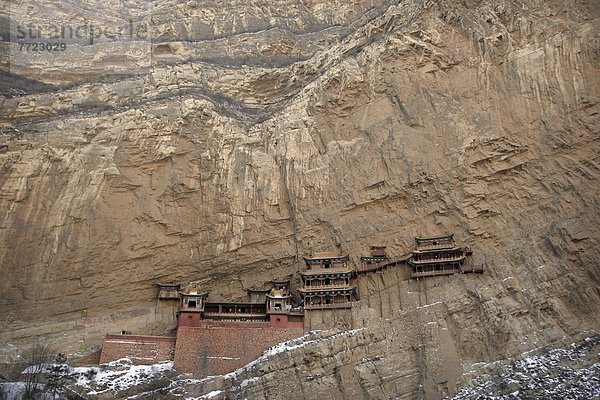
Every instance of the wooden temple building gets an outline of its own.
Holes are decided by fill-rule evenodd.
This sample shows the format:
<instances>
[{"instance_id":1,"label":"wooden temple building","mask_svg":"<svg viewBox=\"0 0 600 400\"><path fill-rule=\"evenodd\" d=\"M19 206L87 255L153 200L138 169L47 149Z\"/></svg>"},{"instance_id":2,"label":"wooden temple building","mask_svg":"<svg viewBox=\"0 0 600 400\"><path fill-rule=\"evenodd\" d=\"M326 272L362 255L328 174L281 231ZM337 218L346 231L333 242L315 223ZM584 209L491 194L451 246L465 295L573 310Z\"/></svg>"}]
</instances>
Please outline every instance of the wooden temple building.
<instances>
[{"instance_id":1,"label":"wooden temple building","mask_svg":"<svg viewBox=\"0 0 600 400\"><path fill-rule=\"evenodd\" d=\"M208 293L197 290L192 290L180 293L181 299L180 307L178 311L178 321L177 326L200 326L206 321L255 322L269 322L276 325L286 325L291 322L298 324L303 322L303 314L301 310L292 307L289 289L289 281L274 280L272 289L258 288L252 288L248 289L249 300L244 302L210 302L206 301Z\"/></svg>"},{"instance_id":2,"label":"wooden temple building","mask_svg":"<svg viewBox=\"0 0 600 400\"><path fill-rule=\"evenodd\" d=\"M303 323L304 317L304 313L302 309L298 307L293 307L289 290L290 280L272 280L273 287L266 296L266 312L272 326L287 326L291 324L295 325Z\"/></svg>"},{"instance_id":3,"label":"wooden temple building","mask_svg":"<svg viewBox=\"0 0 600 400\"><path fill-rule=\"evenodd\" d=\"M445 236L422 238L415 238L416 244L416 250L412 251L412 255L408 260L408 264L412 267L411 277L417 279L423 277L445 275L449 275L457 273L478 272L483 272L483 267L464 267L466 257L473 253L469 248L459 248L456 244L452 235Z\"/></svg>"},{"instance_id":4,"label":"wooden temple building","mask_svg":"<svg viewBox=\"0 0 600 400\"><path fill-rule=\"evenodd\" d=\"M188 292L180 292L180 306L177 315L178 326L195 326L199 321L203 319L203 315L205 308L206 298L208 293L196 290L191 290Z\"/></svg>"},{"instance_id":5,"label":"wooden temple building","mask_svg":"<svg viewBox=\"0 0 600 400\"><path fill-rule=\"evenodd\" d=\"M298 290L304 301L304 310L311 310L345 308L351 308L352 302L356 296L356 286L351 282L356 273L353 268L349 266L349 257L347 253L342 255L322 252L324 253L313 253L312 256L304 259L307 269L300 273L304 286Z\"/></svg>"},{"instance_id":6,"label":"wooden temple building","mask_svg":"<svg viewBox=\"0 0 600 400\"><path fill-rule=\"evenodd\" d=\"M361 266L367 267L383 262L381 261L386 261L390 258L386 250L386 246L372 245L370 246L371 254L368 256L361 256Z\"/></svg>"},{"instance_id":7,"label":"wooden temple building","mask_svg":"<svg viewBox=\"0 0 600 400\"><path fill-rule=\"evenodd\" d=\"M348 254L340 254L328 252L316 252L304 258L306 269L300 273L303 285L298 291L303 300L303 307L292 307L290 288L290 280L272 280L272 288L254 287L247 290L249 300L241 302L207 302L207 293L197 290L180 291L180 286L172 283L159 284L159 299L167 299L180 298L180 307L178 312L178 326L196 326L202 321L275 322L283 324L290 322L303 322L304 310L338 309L351 308L353 301L357 299L357 289L354 280L357 274L380 270L389 266L407 262L411 269L410 277L414 279L432 276L447 275L458 273L483 272L483 266L475 267L465 265L465 261L473 252L467 247L458 247L452 235L432 237L415 238L416 248L408 255L392 258L388 254L385 246L377 245L370 246L370 255L361 257L361 264L355 268L350 265Z\"/></svg>"},{"instance_id":8,"label":"wooden temple building","mask_svg":"<svg viewBox=\"0 0 600 400\"><path fill-rule=\"evenodd\" d=\"M250 302L255 303L266 303L266 296L270 291L272 289L269 289L261 287L254 287L247 289L247 290L250 300Z\"/></svg>"},{"instance_id":9,"label":"wooden temple building","mask_svg":"<svg viewBox=\"0 0 600 400\"><path fill-rule=\"evenodd\" d=\"M169 283L160 283L155 285L159 288L158 299L163 300L179 300L180 297L179 294L180 285L171 282Z\"/></svg>"},{"instance_id":10,"label":"wooden temple building","mask_svg":"<svg viewBox=\"0 0 600 400\"><path fill-rule=\"evenodd\" d=\"M356 269L357 274L381 270L388 267L388 266L395 265L406 262L410 258L411 254L404 256L391 258L386 251L386 246L374 245L370 245L371 254L368 256L362 256L360 265Z\"/></svg>"},{"instance_id":11,"label":"wooden temple building","mask_svg":"<svg viewBox=\"0 0 600 400\"><path fill-rule=\"evenodd\" d=\"M177 316L175 336L141 336L122 331L120 335L107 334L99 360L104 363L128 357L138 364L172 361L178 370L192 373L197 377L203 377L231 372L260 357L263 351L279 343L302 336L306 330L335 326L351 329L354 324L352 309L353 304L358 298L358 281L367 274L376 273L390 266L407 263L409 271L404 270L401 279L417 279L417 286L421 292L419 278L448 275L458 273L483 272L483 267L470 266L466 260L473 253L469 248L457 246L452 235L416 239L416 248L408 255L394 258L389 256L384 245L370 245L370 254L360 258L360 264L355 267L351 265L348 254L318 252L304 258L306 269L300 273L303 285L298 290L302 303L297 307L293 302L294 297L290 291L290 280L274 279L268 287L252 287L247 290L247 298L242 301L208 301L209 294L191 283L183 287L172 282L156 284L159 309L169 308ZM365 279L365 288L371 280ZM174 314L168 313L169 319Z\"/></svg>"}]
</instances>

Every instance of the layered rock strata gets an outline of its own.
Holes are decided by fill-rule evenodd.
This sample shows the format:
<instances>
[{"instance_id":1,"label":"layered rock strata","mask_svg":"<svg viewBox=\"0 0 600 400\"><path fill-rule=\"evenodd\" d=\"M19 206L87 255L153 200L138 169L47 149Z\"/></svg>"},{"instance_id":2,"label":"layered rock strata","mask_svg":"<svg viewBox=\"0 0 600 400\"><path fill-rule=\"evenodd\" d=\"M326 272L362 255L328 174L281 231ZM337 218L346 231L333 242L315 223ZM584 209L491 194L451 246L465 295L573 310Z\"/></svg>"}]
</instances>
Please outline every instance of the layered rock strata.
<instances>
[{"instance_id":1,"label":"layered rock strata","mask_svg":"<svg viewBox=\"0 0 600 400\"><path fill-rule=\"evenodd\" d=\"M382 394L401 393L412 396L419 385L440 395L462 385L456 378L473 362L485 362L551 343L571 342L598 329L599 299L598 108L599 9L595 3L583 1L463 2L413 0L404 2L282 3L278 6L242 1L227 11L220 2L206 7L197 2L129 3L126 11L113 3L62 2L63 9L50 14L63 23L71 15L93 15L106 26L134 20L154 28L147 39L72 44L63 59L14 55L2 64L11 88L0 97L0 209L4 210L0 227L1 355L10 361L19 347L42 336L62 351L84 354L99 346L105 333L129 330L136 334L169 334L174 322L173 310L157 306L154 282L198 280L215 298L236 300L236 294L277 277L297 277L301 256L316 248L350 252L355 263L371 243L386 243L391 254L404 254L413 247L413 237L453 232L487 266L484 275L427 279L427 298L411 281L395 280L391 271L372 275L352 318L367 327L366 345L382 358L359 368L395 364L412 366L389 371ZM16 23L39 22L24 7L13 3L3 14ZM382 332L400 331L408 321L413 328L392 345ZM51 3L41 1L30 7L40 11ZM444 370L452 359L459 370ZM416 383L404 387L405 376Z\"/></svg>"}]
</instances>

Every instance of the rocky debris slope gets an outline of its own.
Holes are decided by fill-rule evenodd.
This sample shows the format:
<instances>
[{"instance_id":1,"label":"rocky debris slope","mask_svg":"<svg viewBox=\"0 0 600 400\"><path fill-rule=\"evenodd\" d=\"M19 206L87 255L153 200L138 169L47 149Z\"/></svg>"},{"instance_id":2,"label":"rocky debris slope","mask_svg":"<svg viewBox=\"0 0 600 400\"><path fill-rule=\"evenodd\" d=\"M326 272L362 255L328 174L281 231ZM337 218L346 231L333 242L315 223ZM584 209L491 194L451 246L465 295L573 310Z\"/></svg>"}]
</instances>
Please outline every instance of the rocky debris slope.
<instances>
[{"instance_id":1,"label":"rocky debris slope","mask_svg":"<svg viewBox=\"0 0 600 400\"><path fill-rule=\"evenodd\" d=\"M156 303L154 283L165 280L198 281L216 299L236 299L246 288L288 275L298 283L299 258L313 249L348 250L356 263L370 243L386 243L391 254L401 255L413 248L413 237L449 233L474 250L474 262L487 266L484 275L426 280L426 290L389 272L370 275L349 325L368 328L363 347L376 349L360 368L369 395L400 393L437 397L463 385L458 377L473 363L502 359L550 343L571 343L599 329L599 174L598 98L599 10L594 1L497 1L465 2L412 0L399 2L284 3L267 7L261 2L238 2L234 11L225 11L220 2L205 8L195 2L129 2L127 11L112 3L65 2L56 19L95 9L97 21L151 21L153 39L71 45L67 58L30 58L21 70L13 57L9 72L41 83L30 92L8 91L0 98L0 209L4 211L0 225L0 349L4 360L11 360L19 346L43 336L63 352L84 354L99 346L105 332L164 333L173 328L174 310ZM391 377L381 384L369 381L373 368L380 368ZM405 326L413 326L392 345L384 338ZM17 7L7 17L35 15ZM411 366L387 371L391 363Z\"/></svg>"},{"instance_id":2,"label":"rocky debris slope","mask_svg":"<svg viewBox=\"0 0 600 400\"><path fill-rule=\"evenodd\" d=\"M172 369L172 363L149 365L132 365L130 360L122 359L99 367L82 367L70 368L65 376L70 382L65 386L70 390L83 396L87 399L93 399L142 398L153 392L167 392L167 389L178 376L177 372Z\"/></svg>"},{"instance_id":3,"label":"rocky debris slope","mask_svg":"<svg viewBox=\"0 0 600 400\"><path fill-rule=\"evenodd\" d=\"M356 398L361 399L428 398L416 381L409 379L402 384L390 385L389 380L394 378L390 371L401 369L407 371L405 364L393 360L386 369L373 363L371 343L368 332L350 331L329 337L309 340L300 344L289 343L285 351L274 347L259 364L252 364L233 374L187 386L187 395L204 394L200 398L233 399L253 398L260 399L279 398L302 399L325 395L332 399ZM580 398L592 399L600 396L600 382L597 375L600 365L598 361L599 337L594 336L565 348L551 348L547 346L521 355L516 359L501 360L485 365L473 365L470 374L478 377L452 398L457 399L551 399ZM417 392L403 390L401 386L412 385ZM358 379L346 374L353 369ZM274 380L274 375L282 380Z\"/></svg>"},{"instance_id":4,"label":"rocky debris slope","mask_svg":"<svg viewBox=\"0 0 600 400\"><path fill-rule=\"evenodd\" d=\"M459 400L476 398L481 399L491 398L498 399L517 399L521 398L534 399L591 399L600 398L600 363L598 358L600 347L600 337L595 336L574 344L565 349L547 349L534 351L538 355L529 355L502 368L500 363L494 363L483 366L493 370L481 375L472 382L471 386L460 391L453 399Z\"/></svg>"},{"instance_id":5,"label":"rocky debris slope","mask_svg":"<svg viewBox=\"0 0 600 400\"><path fill-rule=\"evenodd\" d=\"M185 378L170 369L171 364L160 364L153 366L133 366L125 360L98 368L71 368L66 376L69 382L68 390L90 399L245 399L306 399L324 395L329 399L355 398L359 399L426 398L418 379L410 378L410 369L400 360L389 359L388 368L374 361L383 360L384 356L375 354L382 350L376 344L383 339L369 329L363 328L335 334L314 331L300 338L273 347L257 360L230 374L198 380ZM466 385L453 399L530 399L596 398L600 396L600 390L598 354L600 341L597 335L561 349L547 346L521 354L517 357L488 363L477 363L470 366L471 370L463 375ZM390 381L402 369L403 380L392 385ZM398 339L391 334L386 340Z\"/></svg>"},{"instance_id":6,"label":"rocky debris slope","mask_svg":"<svg viewBox=\"0 0 600 400\"><path fill-rule=\"evenodd\" d=\"M557 346L569 346L573 340L583 340L594 335L594 322L581 326L565 307L555 303L543 312L533 312L524 308L515 308L519 303L550 295L539 287L524 288L516 291L508 279L493 286L483 284L483 276L465 275L432 279L419 291L417 282L394 278L398 271L386 270L372 276L373 281L366 290L361 286L360 293L368 293L353 308L350 321L361 327L333 334L328 331L315 332L301 339L281 345L247 367L225 376L201 381L196 387L187 387L190 393L209 393L219 390L236 398L315 398L321 396L332 398L437 398L456 395L461 387L471 384L473 378L483 374L487 380L491 364L495 368L536 353L531 350L542 351L546 343L553 343ZM583 364L571 363L570 367L583 370L593 363L598 342L596 338L582 344L587 355L580 360ZM562 278L551 283L556 287L561 285ZM549 283L541 282L539 286L544 287ZM536 378L527 374L527 380ZM570 391L577 391L576 384Z\"/></svg>"}]
</instances>

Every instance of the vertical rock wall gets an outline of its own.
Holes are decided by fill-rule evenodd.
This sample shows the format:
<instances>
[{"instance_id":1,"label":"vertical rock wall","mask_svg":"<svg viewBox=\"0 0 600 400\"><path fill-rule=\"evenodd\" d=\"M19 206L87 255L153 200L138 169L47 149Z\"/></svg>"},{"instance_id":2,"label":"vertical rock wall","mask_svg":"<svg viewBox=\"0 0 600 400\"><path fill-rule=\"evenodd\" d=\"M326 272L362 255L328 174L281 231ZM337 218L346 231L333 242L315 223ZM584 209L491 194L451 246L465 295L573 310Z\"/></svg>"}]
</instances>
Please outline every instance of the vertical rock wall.
<instances>
[{"instance_id":1,"label":"vertical rock wall","mask_svg":"<svg viewBox=\"0 0 600 400\"><path fill-rule=\"evenodd\" d=\"M393 393L417 394L420 386L450 392L455 373L436 360L439 354L465 368L472 362L490 360L550 343L572 340L599 328L599 219L598 6L587 1L465 2L437 1L310 3L264 7L255 2L240 2L232 11L217 3L209 9L173 0L152 8L153 39L84 45L57 64L41 56L18 69L12 62L7 80L14 86L0 97L0 194L1 348L5 361L14 356L17 347L43 337L63 351L85 353L100 345L105 333L123 330L146 334L168 333L173 326L170 312L156 306L154 282L195 280L215 297L235 300L238 293L276 277L293 277L300 268L299 257L312 249L347 250L357 262L370 243L385 243L392 254L405 254L413 245L413 237L451 232L488 266L485 275L427 279L427 296L391 270L369 278L351 320L370 329L356 354L368 360L336 372L333 361L323 378L360 372L365 392L379 397ZM97 15L142 17L147 10L135 1L126 11L107 1ZM391 378L377 385L368 371L393 364L413 366L389 370ZM56 17L84 12L70 2ZM32 15L15 3L8 17ZM385 334L410 328L391 345Z\"/></svg>"}]
</instances>

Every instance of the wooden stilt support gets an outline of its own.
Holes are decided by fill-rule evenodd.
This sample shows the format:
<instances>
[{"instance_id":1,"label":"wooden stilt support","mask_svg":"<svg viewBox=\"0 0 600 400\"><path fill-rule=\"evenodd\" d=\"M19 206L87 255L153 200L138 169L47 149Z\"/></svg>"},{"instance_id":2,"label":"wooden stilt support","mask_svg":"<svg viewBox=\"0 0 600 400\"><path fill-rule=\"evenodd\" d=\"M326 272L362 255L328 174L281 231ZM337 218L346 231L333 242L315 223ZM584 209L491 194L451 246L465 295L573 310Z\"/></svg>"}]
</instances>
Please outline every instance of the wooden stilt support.
<instances>
[{"instance_id":1,"label":"wooden stilt support","mask_svg":"<svg viewBox=\"0 0 600 400\"><path fill-rule=\"evenodd\" d=\"M402 295L401 288L401 281L397 269L396 272L396 283L398 291L398 295L400 311L404 310L403 309L402 304L401 293Z\"/></svg>"},{"instance_id":2,"label":"wooden stilt support","mask_svg":"<svg viewBox=\"0 0 600 400\"><path fill-rule=\"evenodd\" d=\"M419 301L419 307L423 306L422 305L421 298L421 290L419 277L417 276L418 295Z\"/></svg>"},{"instance_id":3,"label":"wooden stilt support","mask_svg":"<svg viewBox=\"0 0 600 400\"><path fill-rule=\"evenodd\" d=\"M383 312L383 300L381 294L381 290L380 279L377 279L376 284L377 282L377 289L379 301L380 318L382 318L384 317ZM381 278L380 274L377 278Z\"/></svg>"}]
</instances>

